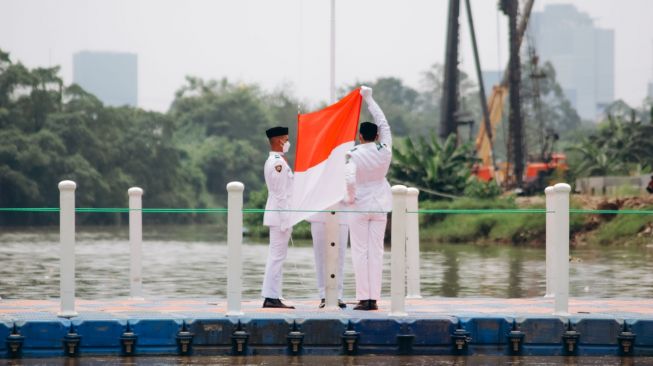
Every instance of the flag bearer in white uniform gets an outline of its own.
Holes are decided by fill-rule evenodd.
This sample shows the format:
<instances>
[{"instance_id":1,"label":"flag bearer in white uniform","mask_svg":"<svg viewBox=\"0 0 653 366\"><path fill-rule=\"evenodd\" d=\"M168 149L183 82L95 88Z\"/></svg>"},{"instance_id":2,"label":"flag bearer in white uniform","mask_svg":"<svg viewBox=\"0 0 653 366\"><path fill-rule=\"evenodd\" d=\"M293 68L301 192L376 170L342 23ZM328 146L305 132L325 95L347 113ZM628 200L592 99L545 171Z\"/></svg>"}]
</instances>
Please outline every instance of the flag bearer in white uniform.
<instances>
[{"instance_id":1,"label":"flag bearer in white uniform","mask_svg":"<svg viewBox=\"0 0 653 366\"><path fill-rule=\"evenodd\" d=\"M287 254L288 244L292 230L289 224L290 212L268 211L269 210L281 210L290 208L291 196L293 185L293 173L284 155L290 148L288 138L288 127L274 127L265 131L269 141L271 150L264 166L265 179L268 190L268 196L264 216L264 225L269 227L269 250L266 264L262 292L264 299L263 308L287 308L294 309L294 307L285 304L280 300L282 293L282 267Z\"/></svg>"},{"instance_id":2,"label":"flag bearer in white uniform","mask_svg":"<svg viewBox=\"0 0 653 366\"><path fill-rule=\"evenodd\" d=\"M347 195L345 200L350 210L371 212L349 214L349 224L352 259L355 275L357 304L354 310L378 310L377 302L381 295L381 289L384 242L387 214L392 209L392 200L391 189L386 177L392 159L392 139L389 125L384 114L372 97L372 89L363 85L360 91L375 122L362 122L359 129L359 138L361 143L347 153L346 174Z\"/></svg>"},{"instance_id":3,"label":"flag bearer in white uniform","mask_svg":"<svg viewBox=\"0 0 653 366\"><path fill-rule=\"evenodd\" d=\"M318 291L318 295L321 300L318 308L324 308L326 304L325 300L326 278L326 263L327 257L326 252L328 244L326 241L326 218L329 213L323 212L319 212L307 219L311 224L311 232L313 244ZM338 296L338 306L341 308L346 308L346 304L342 301L343 293L344 257L345 257L348 238L347 218L345 213L339 213L339 241L337 269L336 275Z\"/></svg>"}]
</instances>

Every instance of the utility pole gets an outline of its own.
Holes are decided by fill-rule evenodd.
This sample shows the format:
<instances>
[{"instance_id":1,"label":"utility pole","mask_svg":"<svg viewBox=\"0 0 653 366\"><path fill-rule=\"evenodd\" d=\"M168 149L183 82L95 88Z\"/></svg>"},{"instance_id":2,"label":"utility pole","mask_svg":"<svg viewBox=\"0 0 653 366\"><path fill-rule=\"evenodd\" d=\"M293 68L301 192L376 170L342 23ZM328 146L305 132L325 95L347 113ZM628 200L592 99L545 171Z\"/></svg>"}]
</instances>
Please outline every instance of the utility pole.
<instances>
[{"instance_id":1,"label":"utility pole","mask_svg":"<svg viewBox=\"0 0 653 366\"><path fill-rule=\"evenodd\" d=\"M496 170L497 167L494 151L494 145L492 128L490 122L490 115L487 103L486 96L480 62L480 59L476 39L475 30L470 0L465 0L469 27L473 50L476 70L479 87L479 96L483 114L483 120L488 142L489 142L492 165Z\"/></svg>"},{"instance_id":2,"label":"utility pole","mask_svg":"<svg viewBox=\"0 0 653 366\"><path fill-rule=\"evenodd\" d=\"M523 181L524 164L523 139L523 121L521 113L520 88L521 75L519 50L521 38L518 33L517 28L518 4L518 0L500 0L500 9L509 17L509 40L510 44L509 79L510 102L509 133L510 139L508 149L509 160L514 161L514 178L517 186L521 188Z\"/></svg>"},{"instance_id":3,"label":"utility pole","mask_svg":"<svg viewBox=\"0 0 653 366\"><path fill-rule=\"evenodd\" d=\"M330 25L330 104L335 103L336 99L335 74L335 41L336 36L335 29L336 25L335 18L335 0L331 0L330 7L331 12Z\"/></svg>"},{"instance_id":4,"label":"utility pole","mask_svg":"<svg viewBox=\"0 0 653 366\"><path fill-rule=\"evenodd\" d=\"M458 105L458 56L459 34L459 20L460 0L449 0L449 11L448 15L444 78L441 108L439 136L444 140L451 134L457 134L457 122L456 113Z\"/></svg>"}]
</instances>

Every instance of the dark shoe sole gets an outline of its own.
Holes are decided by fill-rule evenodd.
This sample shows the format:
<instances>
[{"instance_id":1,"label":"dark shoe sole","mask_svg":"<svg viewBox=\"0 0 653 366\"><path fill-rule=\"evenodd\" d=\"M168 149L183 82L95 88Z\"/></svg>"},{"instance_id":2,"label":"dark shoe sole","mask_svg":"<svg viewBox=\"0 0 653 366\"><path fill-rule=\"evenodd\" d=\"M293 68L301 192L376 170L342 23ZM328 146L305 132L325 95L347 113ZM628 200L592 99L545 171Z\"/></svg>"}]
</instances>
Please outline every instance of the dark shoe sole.
<instances>
[{"instance_id":1,"label":"dark shoe sole","mask_svg":"<svg viewBox=\"0 0 653 366\"><path fill-rule=\"evenodd\" d=\"M288 305L281 306L277 306L263 305L263 308L272 308L289 309L295 309L295 307L293 306L286 306Z\"/></svg>"}]
</instances>

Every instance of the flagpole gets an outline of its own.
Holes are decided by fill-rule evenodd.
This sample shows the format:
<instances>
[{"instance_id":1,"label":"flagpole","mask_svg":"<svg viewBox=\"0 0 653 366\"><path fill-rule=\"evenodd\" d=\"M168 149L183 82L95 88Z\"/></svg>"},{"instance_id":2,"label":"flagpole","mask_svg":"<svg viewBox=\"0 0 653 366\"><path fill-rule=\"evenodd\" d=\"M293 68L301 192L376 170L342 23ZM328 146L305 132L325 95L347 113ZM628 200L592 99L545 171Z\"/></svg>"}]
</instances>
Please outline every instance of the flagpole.
<instances>
[{"instance_id":1,"label":"flagpole","mask_svg":"<svg viewBox=\"0 0 653 366\"><path fill-rule=\"evenodd\" d=\"M340 235L339 214L337 213L338 205L336 204L329 208L332 212L326 215L325 225L327 249L326 247L325 286L325 304L327 310L333 310L338 309L338 291L337 284L340 279L336 277L341 274L337 271L339 251L339 247L343 243L339 243ZM335 82L335 0L331 0L330 37L330 104L336 103Z\"/></svg>"},{"instance_id":2,"label":"flagpole","mask_svg":"<svg viewBox=\"0 0 653 366\"><path fill-rule=\"evenodd\" d=\"M330 39L330 105L336 102L335 77L335 36L336 38L335 29L335 0L331 0L331 16Z\"/></svg>"}]
</instances>

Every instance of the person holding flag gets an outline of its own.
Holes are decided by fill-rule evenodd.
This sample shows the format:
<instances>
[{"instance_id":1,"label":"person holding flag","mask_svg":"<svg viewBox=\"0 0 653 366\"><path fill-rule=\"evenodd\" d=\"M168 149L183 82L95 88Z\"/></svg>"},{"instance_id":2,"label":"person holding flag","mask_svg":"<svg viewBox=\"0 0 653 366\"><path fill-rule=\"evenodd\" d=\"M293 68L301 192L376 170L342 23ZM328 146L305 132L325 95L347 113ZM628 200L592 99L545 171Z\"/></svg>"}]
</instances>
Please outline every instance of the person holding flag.
<instances>
[{"instance_id":1,"label":"person holding flag","mask_svg":"<svg viewBox=\"0 0 653 366\"><path fill-rule=\"evenodd\" d=\"M328 289L331 280L338 295L338 307L346 308L345 303L341 301L343 293L343 271L348 235L346 213L340 213L337 243L327 243L327 210L334 210L338 211L346 191L345 180L345 154L354 146L362 101L360 90L355 89L335 103L320 110L298 115L298 121L294 184L292 196L292 208L290 224L294 224L304 220L311 222L311 231L314 251L318 290L318 295L321 300L319 308L325 307ZM332 250L336 251L337 261L332 269L327 263L327 253Z\"/></svg>"},{"instance_id":2,"label":"person holding flag","mask_svg":"<svg viewBox=\"0 0 653 366\"><path fill-rule=\"evenodd\" d=\"M372 89L363 85L360 91L375 122L362 122L359 129L360 143L346 154L345 174L346 190L345 201L349 206L349 210L358 212L348 214L352 259L355 275L357 305L353 310L377 310L381 292L384 236L387 220L387 214L392 208L392 197L390 185L386 178L392 158L392 139L390 127L383 112L372 97Z\"/></svg>"},{"instance_id":3,"label":"person holding flag","mask_svg":"<svg viewBox=\"0 0 653 366\"><path fill-rule=\"evenodd\" d=\"M288 244L292 230L292 225L290 221L290 212L274 211L275 210L288 210L290 206L294 179L293 172L286 160L284 154L288 152L290 146L287 127L274 127L265 131L269 141L271 150L264 166L264 174L268 192L268 196L264 215L263 224L269 227L269 250L265 270L262 292L264 299L263 308L285 308L294 309L294 307L285 304L281 301L282 275L283 263L287 256Z\"/></svg>"}]
</instances>

